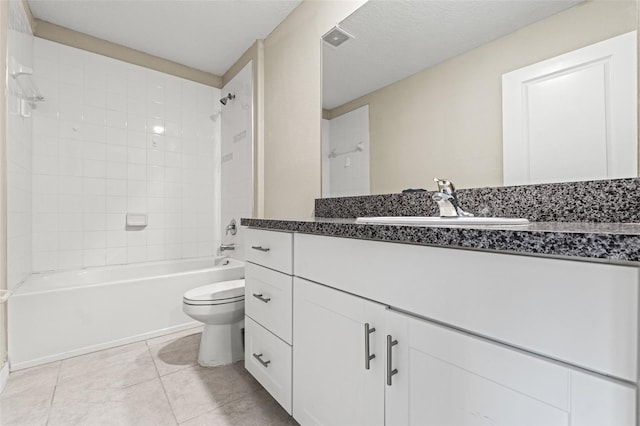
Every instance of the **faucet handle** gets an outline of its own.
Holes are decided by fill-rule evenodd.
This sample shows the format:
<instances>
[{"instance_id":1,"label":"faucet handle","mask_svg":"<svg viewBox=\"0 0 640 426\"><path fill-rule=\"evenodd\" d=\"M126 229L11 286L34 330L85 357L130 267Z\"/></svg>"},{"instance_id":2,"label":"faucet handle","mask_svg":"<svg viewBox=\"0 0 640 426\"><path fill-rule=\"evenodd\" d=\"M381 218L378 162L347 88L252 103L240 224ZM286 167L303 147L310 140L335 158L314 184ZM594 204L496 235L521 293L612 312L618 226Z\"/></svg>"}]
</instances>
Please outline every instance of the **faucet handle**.
<instances>
[{"instance_id":1,"label":"faucet handle","mask_svg":"<svg viewBox=\"0 0 640 426\"><path fill-rule=\"evenodd\" d=\"M232 235L236 235L237 231L237 228L235 219L232 219L230 223L226 226L225 231L225 235L228 235L230 232L231 234Z\"/></svg>"},{"instance_id":2,"label":"faucet handle","mask_svg":"<svg viewBox=\"0 0 640 426\"><path fill-rule=\"evenodd\" d=\"M436 177L435 179L434 177L434 182L436 182L438 186L438 191L449 194L451 194L455 191L455 187L451 181L445 179L441 179Z\"/></svg>"}]
</instances>

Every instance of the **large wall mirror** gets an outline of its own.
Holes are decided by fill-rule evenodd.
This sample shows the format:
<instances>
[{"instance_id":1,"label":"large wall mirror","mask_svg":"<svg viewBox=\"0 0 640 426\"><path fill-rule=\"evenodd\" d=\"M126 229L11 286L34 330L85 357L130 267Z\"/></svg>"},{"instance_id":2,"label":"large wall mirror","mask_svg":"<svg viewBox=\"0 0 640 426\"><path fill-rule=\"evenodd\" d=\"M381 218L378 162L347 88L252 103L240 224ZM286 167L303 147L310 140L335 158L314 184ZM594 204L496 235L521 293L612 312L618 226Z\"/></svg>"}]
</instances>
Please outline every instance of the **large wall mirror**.
<instances>
[{"instance_id":1,"label":"large wall mirror","mask_svg":"<svg viewBox=\"0 0 640 426\"><path fill-rule=\"evenodd\" d=\"M637 16L635 0L418 0L408 1L370 0L323 37L323 121L322 164L324 197L393 193L412 188L433 189L433 176L451 179L460 188L584 180L638 176L637 99Z\"/></svg>"}]
</instances>

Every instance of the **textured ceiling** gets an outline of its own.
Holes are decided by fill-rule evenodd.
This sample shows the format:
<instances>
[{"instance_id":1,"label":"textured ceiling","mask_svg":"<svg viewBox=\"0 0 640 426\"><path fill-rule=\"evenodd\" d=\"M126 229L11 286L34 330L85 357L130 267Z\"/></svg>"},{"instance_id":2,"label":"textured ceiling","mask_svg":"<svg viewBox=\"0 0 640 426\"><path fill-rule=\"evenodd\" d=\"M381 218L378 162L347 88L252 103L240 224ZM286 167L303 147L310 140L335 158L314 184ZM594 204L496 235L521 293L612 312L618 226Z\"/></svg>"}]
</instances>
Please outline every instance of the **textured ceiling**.
<instances>
[{"instance_id":1,"label":"textured ceiling","mask_svg":"<svg viewBox=\"0 0 640 426\"><path fill-rule=\"evenodd\" d=\"M578 4L581 0L409 0L370 0L341 23L340 27L355 37L337 48L323 44L323 109L332 109L422 70L473 49L525 26Z\"/></svg>"},{"instance_id":2,"label":"textured ceiling","mask_svg":"<svg viewBox=\"0 0 640 426\"><path fill-rule=\"evenodd\" d=\"M27 0L35 17L62 26L217 75L223 75L255 40L265 38L302 0L81 0Z\"/></svg>"}]
</instances>

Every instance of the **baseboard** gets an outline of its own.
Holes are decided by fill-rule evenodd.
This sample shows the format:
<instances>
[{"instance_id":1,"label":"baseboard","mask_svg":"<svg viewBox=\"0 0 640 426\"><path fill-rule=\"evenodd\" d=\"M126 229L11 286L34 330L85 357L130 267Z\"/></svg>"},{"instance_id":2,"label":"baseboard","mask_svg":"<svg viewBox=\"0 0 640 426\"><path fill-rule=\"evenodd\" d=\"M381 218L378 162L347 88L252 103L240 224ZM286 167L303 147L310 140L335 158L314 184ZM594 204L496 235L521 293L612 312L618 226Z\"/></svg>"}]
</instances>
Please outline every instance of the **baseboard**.
<instances>
[{"instance_id":1,"label":"baseboard","mask_svg":"<svg viewBox=\"0 0 640 426\"><path fill-rule=\"evenodd\" d=\"M2 393L6 386L9 376L9 363L5 362L0 370L0 394Z\"/></svg>"},{"instance_id":2,"label":"baseboard","mask_svg":"<svg viewBox=\"0 0 640 426\"><path fill-rule=\"evenodd\" d=\"M184 324L125 338L99 344L85 347L57 354L31 360L11 364L11 371L16 371L56 361L74 357L98 351L128 344L185 330L202 326L201 322L194 321Z\"/></svg>"}]
</instances>

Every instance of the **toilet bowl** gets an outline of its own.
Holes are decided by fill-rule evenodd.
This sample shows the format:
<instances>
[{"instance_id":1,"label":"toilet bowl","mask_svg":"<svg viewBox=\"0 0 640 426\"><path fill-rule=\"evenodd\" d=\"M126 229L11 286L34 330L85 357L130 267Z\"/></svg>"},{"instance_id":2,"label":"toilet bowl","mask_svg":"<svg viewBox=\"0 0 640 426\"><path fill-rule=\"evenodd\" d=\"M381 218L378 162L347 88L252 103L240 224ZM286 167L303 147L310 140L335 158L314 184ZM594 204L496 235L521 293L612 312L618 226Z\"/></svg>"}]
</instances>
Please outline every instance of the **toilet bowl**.
<instances>
[{"instance_id":1,"label":"toilet bowl","mask_svg":"<svg viewBox=\"0 0 640 426\"><path fill-rule=\"evenodd\" d=\"M203 286L187 291L183 297L183 312L194 319L204 323L198 358L198 363L203 366L213 366L229 364L244 358L243 343L244 313L244 295L245 279L220 282Z\"/></svg>"}]
</instances>

